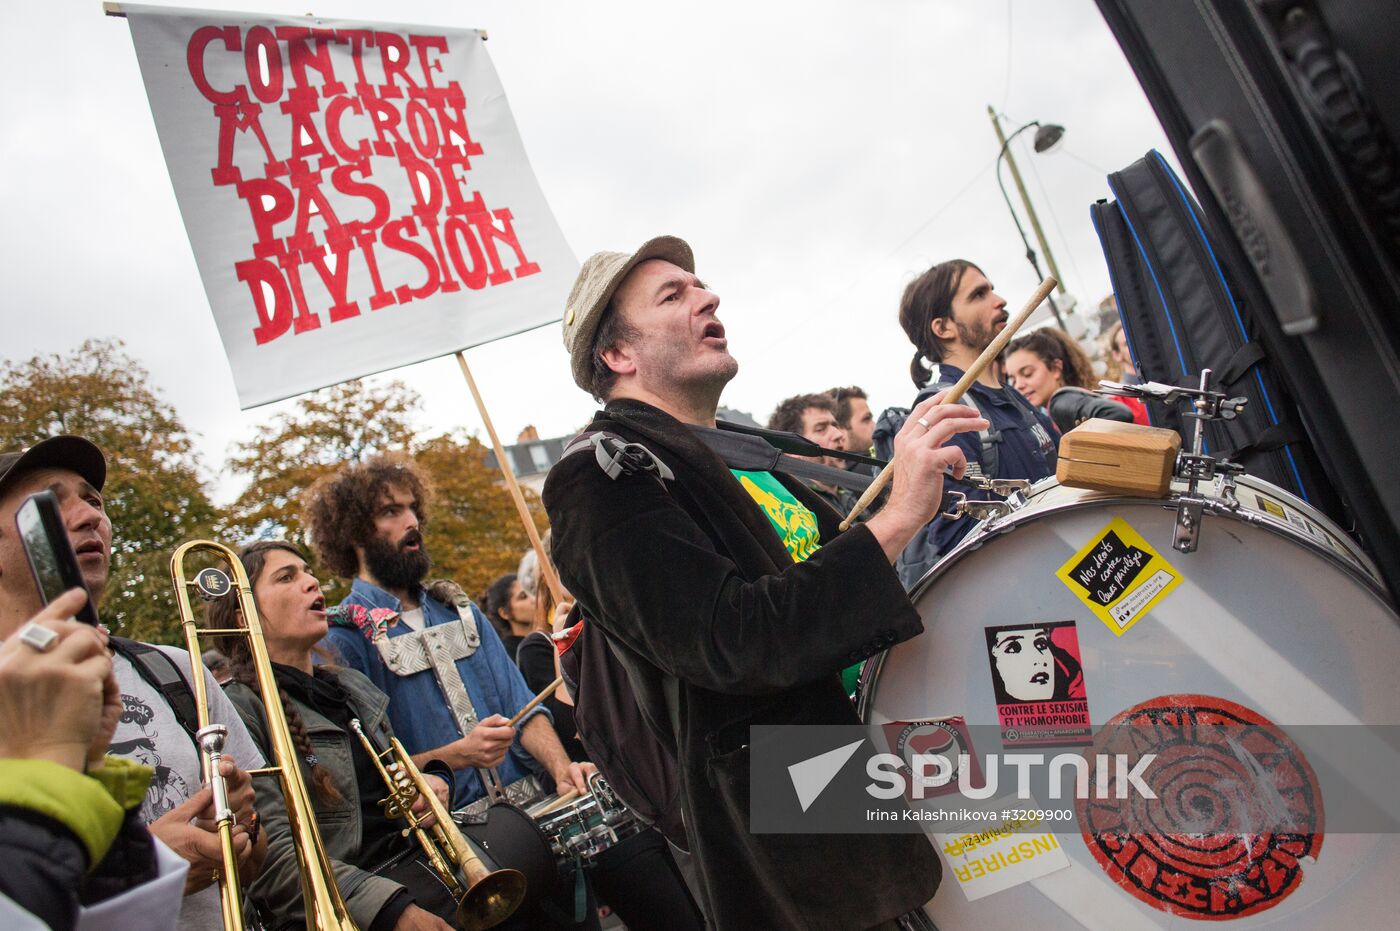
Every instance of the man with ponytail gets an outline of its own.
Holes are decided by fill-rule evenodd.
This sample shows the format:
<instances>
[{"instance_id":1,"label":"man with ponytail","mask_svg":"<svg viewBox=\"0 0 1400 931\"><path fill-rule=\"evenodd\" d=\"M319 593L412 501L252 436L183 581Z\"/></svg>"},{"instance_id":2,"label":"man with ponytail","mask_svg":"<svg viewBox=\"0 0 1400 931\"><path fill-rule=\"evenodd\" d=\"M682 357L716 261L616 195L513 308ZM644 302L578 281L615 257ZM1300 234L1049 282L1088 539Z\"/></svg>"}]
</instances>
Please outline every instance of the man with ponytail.
<instances>
[{"instance_id":1,"label":"man with ponytail","mask_svg":"<svg viewBox=\"0 0 1400 931\"><path fill-rule=\"evenodd\" d=\"M933 266L907 285L899 305L899 321L915 348L909 372L918 391L914 406L955 384L1008 322L1006 303L977 265L956 258ZM958 433L949 441L963 450L971 477L1037 480L1054 474L1057 454L1054 428L1047 416L1033 407L1017 390L1004 382L998 365L985 367L962 401L976 408L991 425L983 431ZM913 585L940 556L953 548L972 529L973 520L936 518L919 533L902 556L898 570L905 585ZM991 494L970 488L958 488L972 498L989 499ZM888 431L889 411L881 419Z\"/></svg>"}]
</instances>

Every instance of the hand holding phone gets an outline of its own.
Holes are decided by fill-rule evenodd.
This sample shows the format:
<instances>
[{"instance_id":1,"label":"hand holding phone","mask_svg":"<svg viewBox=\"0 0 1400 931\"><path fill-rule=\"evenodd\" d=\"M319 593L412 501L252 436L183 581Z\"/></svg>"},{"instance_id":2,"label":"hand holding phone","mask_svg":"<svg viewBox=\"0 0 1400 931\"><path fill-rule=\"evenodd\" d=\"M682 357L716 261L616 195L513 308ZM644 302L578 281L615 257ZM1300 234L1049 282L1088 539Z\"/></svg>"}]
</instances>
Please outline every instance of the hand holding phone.
<instances>
[{"instance_id":1,"label":"hand holding phone","mask_svg":"<svg viewBox=\"0 0 1400 931\"><path fill-rule=\"evenodd\" d=\"M76 612L75 619L93 625L99 624L97 613L66 531L56 496L47 490L28 496L16 512L16 526L43 604L47 605L70 589L79 588L88 593L88 597L80 610Z\"/></svg>"},{"instance_id":2,"label":"hand holding phone","mask_svg":"<svg viewBox=\"0 0 1400 931\"><path fill-rule=\"evenodd\" d=\"M107 648L108 638L99 629L69 620L87 598L84 590L70 589L37 613L24 627L38 627L58 636L48 648L41 651L23 636L10 637L0 647L0 730L0 759L46 759L80 772L102 764L124 707Z\"/></svg>"}]
</instances>

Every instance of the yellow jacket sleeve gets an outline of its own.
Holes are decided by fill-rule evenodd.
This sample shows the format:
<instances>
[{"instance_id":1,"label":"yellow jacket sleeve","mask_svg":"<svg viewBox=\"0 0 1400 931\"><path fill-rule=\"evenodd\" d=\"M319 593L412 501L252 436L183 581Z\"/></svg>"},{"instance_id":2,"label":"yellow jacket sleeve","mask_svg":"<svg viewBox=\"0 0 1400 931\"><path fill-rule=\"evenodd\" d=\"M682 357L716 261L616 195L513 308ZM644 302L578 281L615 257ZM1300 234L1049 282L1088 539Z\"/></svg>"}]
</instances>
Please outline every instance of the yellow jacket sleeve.
<instances>
[{"instance_id":1,"label":"yellow jacket sleeve","mask_svg":"<svg viewBox=\"0 0 1400 931\"><path fill-rule=\"evenodd\" d=\"M59 764L44 760L0 759L0 804L32 810L61 822L81 841L88 855L90 866L100 861L115 838L127 809L139 804L146 791L152 772L150 768L131 761L109 757L105 765L86 775Z\"/></svg>"}]
</instances>

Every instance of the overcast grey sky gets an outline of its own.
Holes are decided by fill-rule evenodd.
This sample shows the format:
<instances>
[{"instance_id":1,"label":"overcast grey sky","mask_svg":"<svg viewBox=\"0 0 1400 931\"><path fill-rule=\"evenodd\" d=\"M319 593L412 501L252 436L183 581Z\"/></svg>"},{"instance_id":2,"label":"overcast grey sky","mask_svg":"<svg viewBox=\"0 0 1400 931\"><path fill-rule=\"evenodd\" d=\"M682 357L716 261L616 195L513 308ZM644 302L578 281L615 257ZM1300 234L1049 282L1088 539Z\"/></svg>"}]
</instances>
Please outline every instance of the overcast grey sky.
<instances>
[{"instance_id":1,"label":"overcast grey sky","mask_svg":"<svg viewBox=\"0 0 1400 931\"><path fill-rule=\"evenodd\" d=\"M1108 195L1103 176L1167 142L1094 4L1085 0L899 0L696 2L464 2L336 0L317 15L483 28L540 185L578 258L600 249L629 250L655 234L674 233L692 242L701 274L722 298L720 315L741 368L724 401L763 420L781 397L840 384L864 385L877 408L910 401L909 344L895 320L898 297L907 281L934 262L957 256L978 262L1012 306L1019 306L1036 284L992 174L998 148L985 111L989 103L1008 115L1008 130L1034 118L1068 127L1061 151L1032 156L1027 132L1013 145L1069 288L1087 310L1109 291L1108 275L1087 215L1090 203ZM9 91L0 136L0 248L5 266L1 357L70 350L88 336L120 336L200 440L201 455L222 500L239 487L221 468L230 445L281 406L241 412L171 187L125 21L103 16L99 0L11 6L0 40L0 68ZM527 422L553 436L580 428L595 404L573 385L555 326L470 351L469 358L501 434L509 441ZM481 427L456 365L449 356L392 373L424 395L423 430ZM308 13L306 0L227 3L227 9L286 14Z\"/></svg>"}]
</instances>

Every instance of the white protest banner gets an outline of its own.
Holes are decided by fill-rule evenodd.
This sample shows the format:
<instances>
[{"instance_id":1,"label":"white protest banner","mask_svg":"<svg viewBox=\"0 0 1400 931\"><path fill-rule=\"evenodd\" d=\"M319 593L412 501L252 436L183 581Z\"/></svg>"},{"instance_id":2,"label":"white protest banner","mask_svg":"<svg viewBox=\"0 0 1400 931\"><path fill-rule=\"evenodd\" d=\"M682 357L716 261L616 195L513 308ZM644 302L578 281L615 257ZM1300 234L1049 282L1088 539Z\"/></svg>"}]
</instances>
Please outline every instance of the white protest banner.
<instances>
[{"instance_id":1,"label":"white protest banner","mask_svg":"<svg viewBox=\"0 0 1400 931\"><path fill-rule=\"evenodd\" d=\"M177 200L244 408L499 339L557 320L578 266L531 171L503 90L479 31L124 5Z\"/></svg>"}]
</instances>

